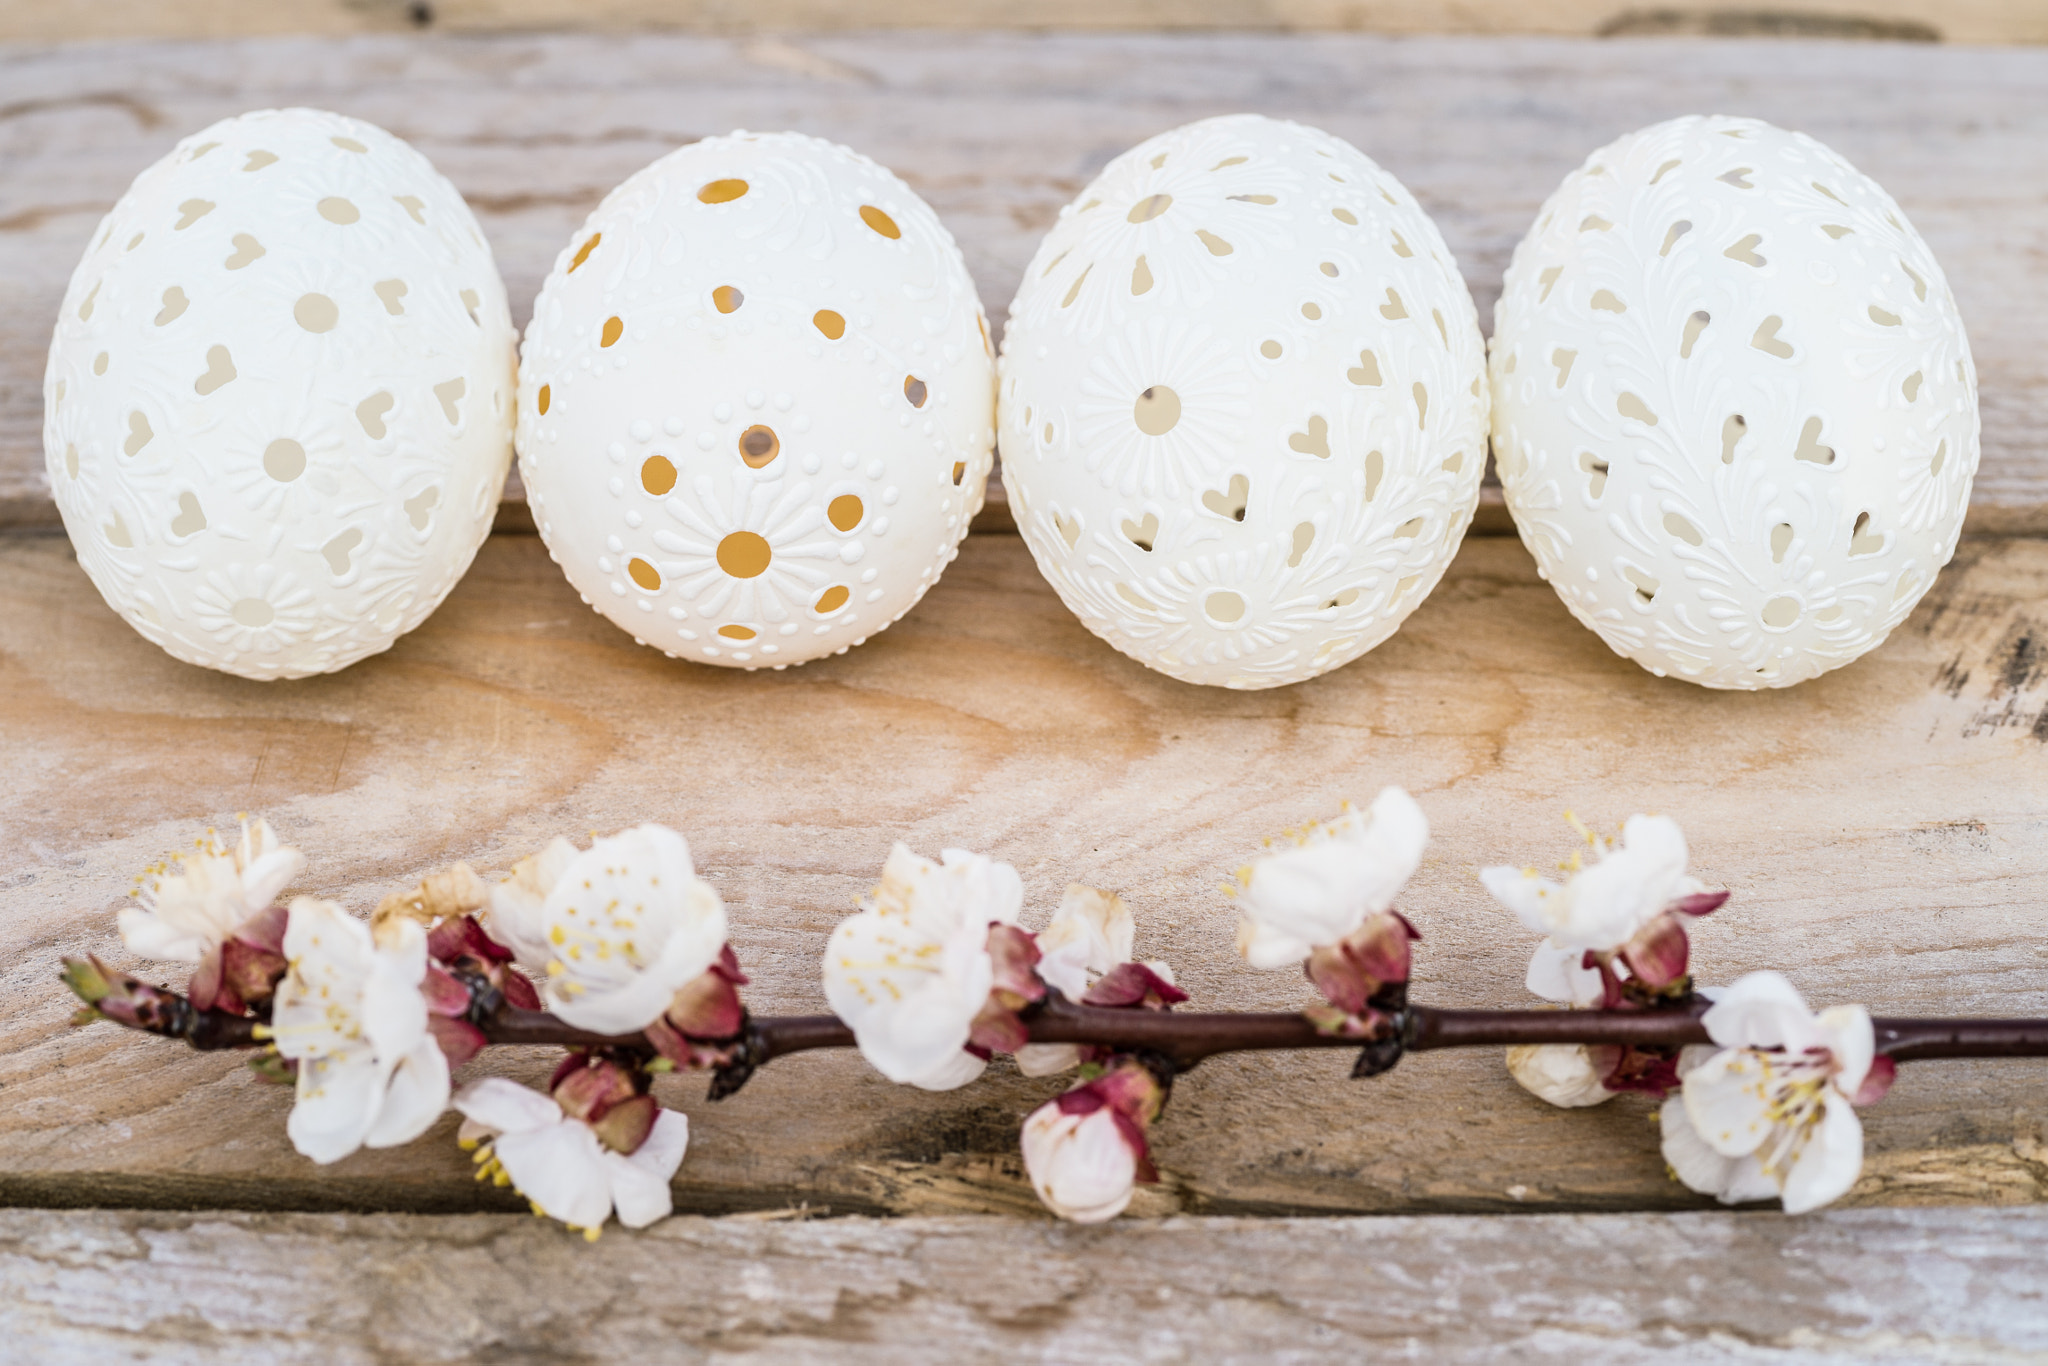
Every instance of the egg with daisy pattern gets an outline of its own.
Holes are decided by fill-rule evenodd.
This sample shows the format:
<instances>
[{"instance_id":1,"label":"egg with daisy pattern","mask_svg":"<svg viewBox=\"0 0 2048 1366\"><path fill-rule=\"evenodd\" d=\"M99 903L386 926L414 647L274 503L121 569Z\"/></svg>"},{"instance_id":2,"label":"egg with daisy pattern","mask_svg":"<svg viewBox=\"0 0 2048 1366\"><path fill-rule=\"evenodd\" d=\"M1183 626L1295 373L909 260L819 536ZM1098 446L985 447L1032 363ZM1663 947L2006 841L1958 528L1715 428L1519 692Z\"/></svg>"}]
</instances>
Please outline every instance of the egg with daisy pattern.
<instances>
[{"instance_id":1,"label":"egg with daisy pattern","mask_svg":"<svg viewBox=\"0 0 2048 1366\"><path fill-rule=\"evenodd\" d=\"M683 147L613 189L563 249L541 291L522 348L516 447L531 509L546 546L585 601L641 642L688 661L746 669L779 668L847 650L899 619L939 580L980 505L993 458L994 360L986 322L959 249L931 209L893 173L849 149L804 135L735 133Z\"/></svg>"},{"instance_id":2,"label":"egg with daisy pattern","mask_svg":"<svg viewBox=\"0 0 2048 1366\"><path fill-rule=\"evenodd\" d=\"M1119 156L1063 211L1027 269L1005 329L999 419L1005 486L1020 528L1043 574L1089 629L1140 662L1185 681L1253 690L1299 682L1351 661L1389 637L1439 581L1472 518L1486 455L1488 395L1474 304L1435 225L1395 178L1340 138L1290 122L1243 114L1206 120L1164 133Z\"/></svg>"}]
</instances>

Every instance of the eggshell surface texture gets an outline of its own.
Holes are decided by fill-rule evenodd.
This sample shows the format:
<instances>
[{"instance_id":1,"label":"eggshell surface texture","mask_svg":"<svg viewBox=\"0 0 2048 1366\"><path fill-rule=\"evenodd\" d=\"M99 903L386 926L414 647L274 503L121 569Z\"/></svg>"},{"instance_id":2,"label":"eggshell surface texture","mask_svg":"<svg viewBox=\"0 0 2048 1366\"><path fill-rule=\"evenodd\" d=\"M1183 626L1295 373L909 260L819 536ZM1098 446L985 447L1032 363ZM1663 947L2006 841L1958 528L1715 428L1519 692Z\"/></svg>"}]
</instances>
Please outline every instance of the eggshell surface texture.
<instances>
[{"instance_id":1,"label":"eggshell surface texture","mask_svg":"<svg viewBox=\"0 0 2048 1366\"><path fill-rule=\"evenodd\" d=\"M682 659L747 668L784 667L848 649L896 621L936 582L980 506L993 449L993 357L978 300L957 246L927 205L886 169L840 146L795 134L734 134L682 147L614 189L564 249L542 290L523 347L517 448L534 515L551 552L586 601L640 641Z\"/></svg>"},{"instance_id":2,"label":"eggshell surface texture","mask_svg":"<svg viewBox=\"0 0 2048 1366\"><path fill-rule=\"evenodd\" d=\"M1637 131L1597 151L1558 188L1515 253L1497 309L1492 352L1495 457L1520 534L1565 605L1613 649L1656 673L1719 688L1785 687L1848 663L1874 647L1907 615L1955 549L1980 451L1976 377L1963 327L1941 269L1890 196L1818 141L1753 120L1691 116Z\"/></svg>"},{"instance_id":3,"label":"eggshell surface texture","mask_svg":"<svg viewBox=\"0 0 2048 1366\"><path fill-rule=\"evenodd\" d=\"M327 112L296 109L242 114L189 137L140 175L104 221L72 278L56 326L45 379L45 444L49 478L79 560L107 601L146 638L186 661L261 680L336 670L388 646L430 614L462 575L489 530L510 457L514 333L493 257L462 197L416 150L377 127Z\"/></svg>"},{"instance_id":4,"label":"eggshell surface texture","mask_svg":"<svg viewBox=\"0 0 2048 1366\"><path fill-rule=\"evenodd\" d=\"M1470 521L1485 460L1487 402L1482 341L1471 299L1436 228L1398 181L1346 142L1302 125L1247 115L1206 120L1161 134L1118 157L1062 213L1025 273L1004 338L999 428L1006 489L1038 567L1088 628L1136 660L1185 681L1248 689L1295 683L1350 661L1388 637L1437 583Z\"/></svg>"}]
</instances>

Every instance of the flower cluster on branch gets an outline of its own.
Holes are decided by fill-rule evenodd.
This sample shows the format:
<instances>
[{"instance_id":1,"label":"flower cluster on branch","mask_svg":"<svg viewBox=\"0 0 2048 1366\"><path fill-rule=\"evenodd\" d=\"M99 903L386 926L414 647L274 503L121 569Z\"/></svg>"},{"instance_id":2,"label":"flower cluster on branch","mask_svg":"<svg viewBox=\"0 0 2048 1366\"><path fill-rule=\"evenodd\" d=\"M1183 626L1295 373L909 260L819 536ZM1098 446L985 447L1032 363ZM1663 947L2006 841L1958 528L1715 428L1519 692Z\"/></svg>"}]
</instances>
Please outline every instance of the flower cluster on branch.
<instances>
[{"instance_id":1,"label":"flower cluster on branch","mask_svg":"<svg viewBox=\"0 0 2048 1366\"><path fill-rule=\"evenodd\" d=\"M1549 1011L1436 1011L1408 1000L1415 925L1395 906L1424 859L1430 827L1417 802L1391 786L1370 804L1271 841L1225 888L1242 914L1237 946L1254 969L1299 968L1322 1001L1293 1015L1174 1013L1189 999L1166 962L1136 958L1137 923L1121 896L1071 884L1042 929L1025 929L1023 880L1008 863L954 848L932 861L896 844L872 892L827 940L821 984L835 1017L751 1017L722 899L696 872L683 836L649 823L579 848L559 838L491 883L458 863L357 918L329 899L283 895L307 864L261 819L149 871L117 926L131 953L192 966L184 991L149 984L94 957L66 960L65 981L86 1004L77 1021L107 1020L209 1047L250 1047L257 1072L295 1088L287 1132L297 1150L319 1164L420 1138L452 1105L479 1179L515 1188L536 1210L592 1237L612 1218L638 1228L667 1215L690 1123L654 1098L658 1073L707 1069L718 1100L778 1055L851 1045L889 1081L936 1091L968 1085L1001 1053L1029 1077L1075 1072L1073 1085L1023 1118L1019 1145L1030 1183L1049 1210L1079 1223L1113 1219L1156 1174L1151 1139L1178 1074L1218 1051L1355 1047L1354 1076L1371 1076L1426 1048L1506 1044L1509 1074L1549 1104L1579 1108L1631 1090L1658 1099L1664 1157L1678 1181L1729 1204L1776 1197L1794 1214L1839 1199L1862 1171L1861 1107L1882 1097L1902 1056L2048 1056L2048 1021L1874 1021L1860 1005L1813 1012L1781 974L1755 972L1722 991L1693 983L1688 926L1726 901L1689 874L1685 837L1669 818L1634 816L1612 842L1588 832L1556 881L1514 866L1484 868L1481 883L1536 936L1526 983ZM453 1076L489 1044L555 1044L567 1050L544 1091L488 1075L455 1087Z\"/></svg>"}]
</instances>

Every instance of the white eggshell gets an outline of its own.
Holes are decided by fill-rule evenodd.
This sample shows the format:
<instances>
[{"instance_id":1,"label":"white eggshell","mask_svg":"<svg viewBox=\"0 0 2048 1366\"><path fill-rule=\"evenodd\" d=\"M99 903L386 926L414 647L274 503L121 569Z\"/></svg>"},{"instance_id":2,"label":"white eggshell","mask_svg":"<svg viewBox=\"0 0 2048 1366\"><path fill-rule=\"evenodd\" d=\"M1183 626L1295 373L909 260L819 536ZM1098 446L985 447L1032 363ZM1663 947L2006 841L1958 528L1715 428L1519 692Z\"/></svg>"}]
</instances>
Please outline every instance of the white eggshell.
<instances>
[{"instance_id":1,"label":"white eggshell","mask_svg":"<svg viewBox=\"0 0 2048 1366\"><path fill-rule=\"evenodd\" d=\"M993 455L993 358L980 305L956 244L927 205L887 169L841 146L800 135L737 133L692 144L660 159L612 190L562 252L541 291L523 344L517 441L522 475L542 537L584 600L640 641L676 657L741 668L784 667L848 649L896 621L937 581L980 506Z\"/></svg>"},{"instance_id":2,"label":"white eggshell","mask_svg":"<svg viewBox=\"0 0 2048 1366\"><path fill-rule=\"evenodd\" d=\"M1848 663L1874 647L1907 615L1955 548L1980 450L1976 382L1966 336L1941 268L1882 188L1814 139L1750 119L1689 116L1644 129L1604 146L1560 185L1515 253L1496 312L1492 354L1495 457L1520 534L1565 605L1613 649L1654 672L1718 688L1784 687Z\"/></svg>"},{"instance_id":3,"label":"white eggshell","mask_svg":"<svg viewBox=\"0 0 2048 1366\"><path fill-rule=\"evenodd\" d=\"M1116 158L1060 217L1027 270L1004 337L999 428L1006 491L1039 568L1089 629L1142 663L1189 682L1255 689L1298 682L1348 662L1385 639L1437 584L1473 514L1487 447L1484 354L1473 303L1434 224L1395 179L1346 142L1299 124L1246 115L1209 119L1161 134Z\"/></svg>"},{"instance_id":4,"label":"white eggshell","mask_svg":"<svg viewBox=\"0 0 2048 1366\"><path fill-rule=\"evenodd\" d=\"M490 527L510 457L514 334L494 259L461 195L410 145L371 125L328 112L294 109L242 114L191 136L139 176L106 218L71 280L54 333L45 380L45 443L50 482L80 561L105 599L144 636L185 661L260 680L336 670L388 646L433 611L465 570Z\"/></svg>"}]
</instances>

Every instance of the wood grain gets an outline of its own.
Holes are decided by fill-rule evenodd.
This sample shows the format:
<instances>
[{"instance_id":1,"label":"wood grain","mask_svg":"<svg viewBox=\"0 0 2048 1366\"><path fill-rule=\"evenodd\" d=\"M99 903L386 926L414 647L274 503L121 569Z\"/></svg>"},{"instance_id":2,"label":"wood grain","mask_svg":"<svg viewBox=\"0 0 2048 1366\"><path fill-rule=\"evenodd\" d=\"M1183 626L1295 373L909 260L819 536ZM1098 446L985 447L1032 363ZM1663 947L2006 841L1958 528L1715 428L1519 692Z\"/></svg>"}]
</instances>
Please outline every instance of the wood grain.
<instances>
[{"instance_id":1,"label":"wood grain","mask_svg":"<svg viewBox=\"0 0 2048 1366\"><path fill-rule=\"evenodd\" d=\"M798 129L842 140L895 168L930 201L960 240L985 303L1000 320L1024 264L1058 209L1115 153L1157 131L1202 116L1248 109L1310 121L1353 141L1398 175L1437 219L1488 321L1508 256L1546 194L1595 147L1632 128L1686 112L1752 113L1817 135L1874 176L1899 199L1947 269L1970 331L1982 382L1984 453L1970 517L1975 531L2048 533L2048 200L2048 50L1972 50L1896 44L1695 40L1392 39L1343 34L1132 35L896 32L789 39L582 35L254 40L0 48L0 463L0 525L54 525L41 452L41 379L52 317L93 226L134 175L188 132L247 108L305 102L368 118L417 143L471 200L494 244L520 322L554 253L608 187L676 145L735 127ZM1495 493L1480 530L1507 530Z\"/></svg>"},{"instance_id":2,"label":"wood grain","mask_svg":"<svg viewBox=\"0 0 2048 1366\"><path fill-rule=\"evenodd\" d=\"M1178 685L1111 652L1062 609L1014 536L975 536L924 605L861 650L785 672L749 675L665 660L581 607L534 537L495 536L442 610L390 651L331 677L261 685L176 664L102 605L59 537L0 538L0 752L7 754L0 912L0 1202L438 1211L509 1207L471 1181L449 1117L418 1144L315 1168L285 1144L288 1097L238 1064L104 1026L71 1031L55 967L62 952L121 953L110 922L137 870L238 810L261 811L313 858L305 883L360 909L456 857L499 871L549 838L661 819L681 829L730 906L758 1010L819 1011L818 953L893 841L984 849L1019 866L1037 925L1070 879L1122 889L1137 910L1140 952L1170 960L1203 1008L1295 1009L1313 999L1300 977L1242 967L1219 883L1262 838L1397 781L1419 795L1436 840L1404 906L1422 929L1417 995L1441 1005L1517 1005L1530 942L1476 882L1484 862L1541 863L1568 851L1565 808L1608 828L1638 809L1673 813L1692 837L1699 874L1736 894L1698 933L1696 964L1709 982L1776 964L1820 1002L1863 1001L1881 1013L2017 1013L2042 1009L2048 964L2048 541L1972 539L1891 643L1851 667L1781 694L1717 694L1648 676L1571 622L1515 540L1476 537L1399 635L1354 665L1297 688L1247 695ZM1180 1081L1156 1151L1167 1178L1141 1209L1220 1213L1657 1209L1699 1203L1667 1180L1642 1103L1562 1114L1516 1090L1493 1053L1421 1055L1371 1083L1345 1083L1342 1056L1214 1059ZM998 1066L982 1084L938 1096L890 1086L848 1053L778 1061L732 1101L706 1105L701 1077L662 1080L660 1094L692 1115L693 1147L676 1185L683 1208L717 1212L807 1203L840 1212L1033 1211L1015 1156L1016 1124L1058 1086ZM1854 1200L1887 1203L2035 1201L2048 1194L2038 1063L1915 1064L1867 1119L1872 1156ZM545 1075L546 1052L507 1050L480 1064L531 1081Z\"/></svg>"},{"instance_id":3,"label":"wood grain","mask_svg":"<svg viewBox=\"0 0 2048 1366\"><path fill-rule=\"evenodd\" d=\"M595 1246L533 1218L0 1212L0 1330L16 1360L344 1366L397 1361L752 1361L842 1363L1425 1360L1493 1363L1556 1357L1589 1364L2038 1360L2048 1348L2038 1269L2048 1252L2048 1222L2033 1212L1848 1211L1793 1220L1746 1214L1162 1221L1087 1230L964 1217L798 1222L676 1219L640 1235L609 1233Z\"/></svg>"}]
</instances>

